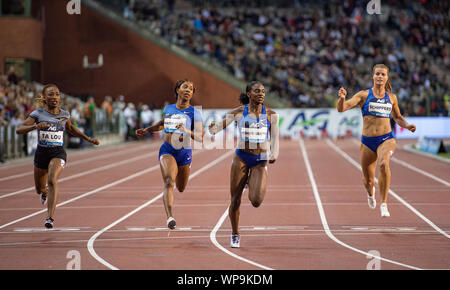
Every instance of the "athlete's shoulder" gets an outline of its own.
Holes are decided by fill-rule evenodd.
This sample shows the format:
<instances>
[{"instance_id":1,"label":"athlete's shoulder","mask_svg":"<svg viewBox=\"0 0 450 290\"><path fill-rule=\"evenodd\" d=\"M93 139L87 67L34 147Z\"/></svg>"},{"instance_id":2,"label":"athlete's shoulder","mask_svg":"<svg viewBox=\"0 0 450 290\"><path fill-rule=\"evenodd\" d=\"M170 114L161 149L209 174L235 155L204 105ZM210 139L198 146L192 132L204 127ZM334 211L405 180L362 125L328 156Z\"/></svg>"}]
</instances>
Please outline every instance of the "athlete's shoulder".
<instances>
[{"instance_id":1,"label":"athlete's shoulder","mask_svg":"<svg viewBox=\"0 0 450 290\"><path fill-rule=\"evenodd\" d=\"M232 114L236 114L243 113L245 108L245 105L242 105L233 109L228 113Z\"/></svg>"}]
</instances>

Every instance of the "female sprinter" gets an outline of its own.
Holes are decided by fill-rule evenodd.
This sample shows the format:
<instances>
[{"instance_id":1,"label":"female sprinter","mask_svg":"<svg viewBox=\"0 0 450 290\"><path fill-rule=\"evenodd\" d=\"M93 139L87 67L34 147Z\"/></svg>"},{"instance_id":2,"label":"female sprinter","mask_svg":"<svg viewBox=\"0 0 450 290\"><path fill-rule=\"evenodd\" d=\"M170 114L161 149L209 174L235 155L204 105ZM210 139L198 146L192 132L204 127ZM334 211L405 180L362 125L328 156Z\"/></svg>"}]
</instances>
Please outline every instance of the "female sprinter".
<instances>
[{"instance_id":1,"label":"female sprinter","mask_svg":"<svg viewBox=\"0 0 450 290\"><path fill-rule=\"evenodd\" d=\"M393 94L389 78L389 68L383 64L376 64L373 68L373 87L368 90L364 90L357 93L347 101L345 100L347 92L342 86L339 91L339 100L337 105L337 109L340 113L360 105L363 118L363 127L360 150L360 156L363 175L362 180L368 194L368 204L371 209L375 209L376 205L374 180L377 162L380 170L379 181L380 199L381 203L380 205L381 217L387 217L391 216L386 205L390 184L391 174L389 162L392 155L396 147L396 142L392 133L390 121L391 115L398 125L413 132L416 130L416 126L408 123L400 113L397 96Z\"/></svg>"},{"instance_id":2,"label":"female sprinter","mask_svg":"<svg viewBox=\"0 0 450 290\"><path fill-rule=\"evenodd\" d=\"M41 100L44 106L31 112L29 116L24 122L16 131L17 134L25 134L33 130L38 130L38 144L34 159L34 172L35 188L40 197L42 205L48 200L47 206L48 210L48 217L45 221L45 228L53 228L54 215L59 193L57 181L62 171L65 166L67 155L64 149L64 130L74 136L82 138L87 141L99 146L99 140L90 138L73 126L70 120L70 113L60 108L60 91L56 85L50 84L43 87ZM48 184L48 189L45 185Z\"/></svg>"},{"instance_id":3,"label":"female sprinter","mask_svg":"<svg viewBox=\"0 0 450 290\"><path fill-rule=\"evenodd\" d=\"M183 192L189 180L190 170L192 159L191 138L200 142L203 140L204 131L202 117L200 111L191 106L190 101L195 91L194 84L190 81L186 79L177 82L174 91L175 91L176 103L165 106L163 110L163 116L161 120L152 126L136 130L136 135L141 138L147 133L164 130L164 142L161 147L159 153L159 159L161 171L164 183L163 201L167 217L167 225L169 229L175 229L176 222L172 214L172 210L174 201L173 192L173 188L175 183L179 192Z\"/></svg>"},{"instance_id":4,"label":"female sprinter","mask_svg":"<svg viewBox=\"0 0 450 290\"><path fill-rule=\"evenodd\" d=\"M251 202L254 207L259 207L265 196L267 188L267 162L274 163L278 155L278 150L279 142L277 125L278 121L276 113L272 110L264 106L265 88L260 82L255 81L248 84L246 88L246 93L240 94L240 100L243 105L231 111L226 115L225 119L218 123L212 122L208 128L211 134L216 134L228 126L231 122L236 121L240 135L238 144L238 148L232 162L230 180L230 186L231 200L229 208L229 216L232 226L231 247L236 248L240 247L239 220L241 199L244 188L248 183L248 196Z\"/></svg>"}]
</instances>

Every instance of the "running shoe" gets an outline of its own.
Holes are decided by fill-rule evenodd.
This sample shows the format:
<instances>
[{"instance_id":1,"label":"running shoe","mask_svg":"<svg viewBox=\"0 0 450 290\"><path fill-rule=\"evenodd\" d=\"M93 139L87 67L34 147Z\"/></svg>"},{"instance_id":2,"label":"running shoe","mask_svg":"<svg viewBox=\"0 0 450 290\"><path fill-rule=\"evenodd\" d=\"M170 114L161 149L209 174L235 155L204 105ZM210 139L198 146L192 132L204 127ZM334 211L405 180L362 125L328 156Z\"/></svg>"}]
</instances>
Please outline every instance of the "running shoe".
<instances>
[{"instance_id":1,"label":"running shoe","mask_svg":"<svg viewBox=\"0 0 450 290\"><path fill-rule=\"evenodd\" d=\"M231 237L231 242L230 244L231 248L239 248L240 246L240 235L236 234L232 234Z\"/></svg>"},{"instance_id":2,"label":"running shoe","mask_svg":"<svg viewBox=\"0 0 450 290\"><path fill-rule=\"evenodd\" d=\"M43 193L41 193L40 196L40 201L43 206L47 201L47 194Z\"/></svg>"},{"instance_id":3,"label":"running shoe","mask_svg":"<svg viewBox=\"0 0 450 290\"><path fill-rule=\"evenodd\" d=\"M49 219L48 217L45 221L45 227L49 229L53 228L53 224L54 220L53 219L49 217Z\"/></svg>"},{"instance_id":4,"label":"running shoe","mask_svg":"<svg viewBox=\"0 0 450 290\"><path fill-rule=\"evenodd\" d=\"M173 217L169 217L167 221L167 225L169 229L173 229L172 230L176 228L176 222L174 218Z\"/></svg>"},{"instance_id":5,"label":"running shoe","mask_svg":"<svg viewBox=\"0 0 450 290\"><path fill-rule=\"evenodd\" d=\"M387 208L387 204L385 203L381 203L380 205L381 217L390 217L390 214Z\"/></svg>"},{"instance_id":6,"label":"running shoe","mask_svg":"<svg viewBox=\"0 0 450 290\"><path fill-rule=\"evenodd\" d=\"M367 195L368 199L368 204L371 209L375 209L376 207L375 190L375 186L373 186L372 195L371 197L368 193Z\"/></svg>"}]
</instances>

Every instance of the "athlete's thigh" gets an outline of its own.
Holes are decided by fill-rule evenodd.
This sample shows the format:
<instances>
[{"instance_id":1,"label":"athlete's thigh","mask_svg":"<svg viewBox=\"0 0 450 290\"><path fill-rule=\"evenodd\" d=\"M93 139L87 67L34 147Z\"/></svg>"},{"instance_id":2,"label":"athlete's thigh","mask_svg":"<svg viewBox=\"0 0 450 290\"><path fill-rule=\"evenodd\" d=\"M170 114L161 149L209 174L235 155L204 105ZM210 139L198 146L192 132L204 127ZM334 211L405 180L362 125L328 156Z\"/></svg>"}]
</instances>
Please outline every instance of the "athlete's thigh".
<instances>
[{"instance_id":1,"label":"athlete's thigh","mask_svg":"<svg viewBox=\"0 0 450 290\"><path fill-rule=\"evenodd\" d=\"M34 178L36 190L40 193L44 191L46 187L48 175L48 169L45 169L39 168L35 166L34 169Z\"/></svg>"},{"instance_id":2,"label":"athlete's thigh","mask_svg":"<svg viewBox=\"0 0 450 290\"><path fill-rule=\"evenodd\" d=\"M248 172L249 170L246 164L235 154L232 163L230 177L230 191L232 196L238 194L242 194L242 192L247 181L248 176Z\"/></svg>"},{"instance_id":3,"label":"athlete's thigh","mask_svg":"<svg viewBox=\"0 0 450 290\"><path fill-rule=\"evenodd\" d=\"M361 143L360 152L361 168L364 176L366 179L370 179L374 178L376 169L377 159L377 153L373 151L365 145Z\"/></svg>"},{"instance_id":4,"label":"athlete's thigh","mask_svg":"<svg viewBox=\"0 0 450 290\"><path fill-rule=\"evenodd\" d=\"M190 173L191 164L189 164L182 166L178 166L178 172L176 178L176 184L179 189L184 189L187 184L189 179Z\"/></svg>"},{"instance_id":5,"label":"athlete's thigh","mask_svg":"<svg viewBox=\"0 0 450 290\"><path fill-rule=\"evenodd\" d=\"M259 199L263 199L266 192L267 186L267 163L263 163L253 167L250 171L248 184L249 186L249 196L250 200Z\"/></svg>"},{"instance_id":6,"label":"athlete's thigh","mask_svg":"<svg viewBox=\"0 0 450 290\"><path fill-rule=\"evenodd\" d=\"M57 158L52 158L49 164L48 175L48 177L49 181L56 182L64 167L65 162L63 159Z\"/></svg>"},{"instance_id":7,"label":"athlete's thigh","mask_svg":"<svg viewBox=\"0 0 450 290\"><path fill-rule=\"evenodd\" d=\"M380 145L377 150L379 164L381 164L385 162L390 162L391 157L394 152L396 148L396 143L395 139L390 139L380 144Z\"/></svg>"},{"instance_id":8,"label":"athlete's thigh","mask_svg":"<svg viewBox=\"0 0 450 290\"><path fill-rule=\"evenodd\" d=\"M177 175L178 171L178 167L175 159L172 155L168 154L165 154L160 156L160 167L163 179L170 178L174 181Z\"/></svg>"}]
</instances>

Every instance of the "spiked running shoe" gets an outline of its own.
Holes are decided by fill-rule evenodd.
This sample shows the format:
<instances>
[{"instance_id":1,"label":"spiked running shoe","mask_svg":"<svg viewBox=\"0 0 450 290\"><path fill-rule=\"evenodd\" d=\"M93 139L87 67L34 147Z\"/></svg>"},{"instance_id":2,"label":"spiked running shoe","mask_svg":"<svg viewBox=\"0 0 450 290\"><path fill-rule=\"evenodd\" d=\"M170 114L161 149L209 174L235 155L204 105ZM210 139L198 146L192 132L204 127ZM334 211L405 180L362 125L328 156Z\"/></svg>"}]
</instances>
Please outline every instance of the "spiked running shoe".
<instances>
[{"instance_id":1,"label":"spiked running shoe","mask_svg":"<svg viewBox=\"0 0 450 290\"><path fill-rule=\"evenodd\" d=\"M240 246L240 235L236 234L232 234L231 236L231 240L230 244L231 248L239 248Z\"/></svg>"},{"instance_id":2,"label":"spiked running shoe","mask_svg":"<svg viewBox=\"0 0 450 290\"><path fill-rule=\"evenodd\" d=\"M176 222L174 218L173 217L169 217L167 221L167 225L169 229L173 229L172 230L176 228Z\"/></svg>"},{"instance_id":3,"label":"spiked running shoe","mask_svg":"<svg viewBox=\"0 0 450 290\"><path fill-rule=\"evenodd\" d=\"M46 205L45 204L47 201L47 194L43 193L41 193L40 196L40 201L42 205Z\"/></svg>"},{"instance_id":4,"label":"spiked running shoe","mask_svg":"<svg viewBox=\"0 0 450 290\"><path fill-rule=\"evenodd\" d=\"M370 194L367 195L368 199L368 204L371 209L375 209L376 207L375 191L375 187L374 185L372 192L372 196L368 195Z\"/></svg>"},{"instance_id":5,"label":"spiked running shoe","mask_svg":"<svg viewBox=\"0 0 450 290\"><path fill-rule=\"evenodd\" d=\"M380 205L381 217L390 217L390 214L388 210L387 205L386 203L381 203Z\"/></svg>"},{"instance_id":6,"label":"spiked running shoe","mask_svg":"<svg viewBox=\"0 0 450 290\"><path fill-rule=\"evenodd\" d=\"M45 221L45 224L44 224L47 229L49 229L53 228L53 224L54 220L53 219L49 217L49 219L48 217Z\"/></svg>"}]
</instances>

